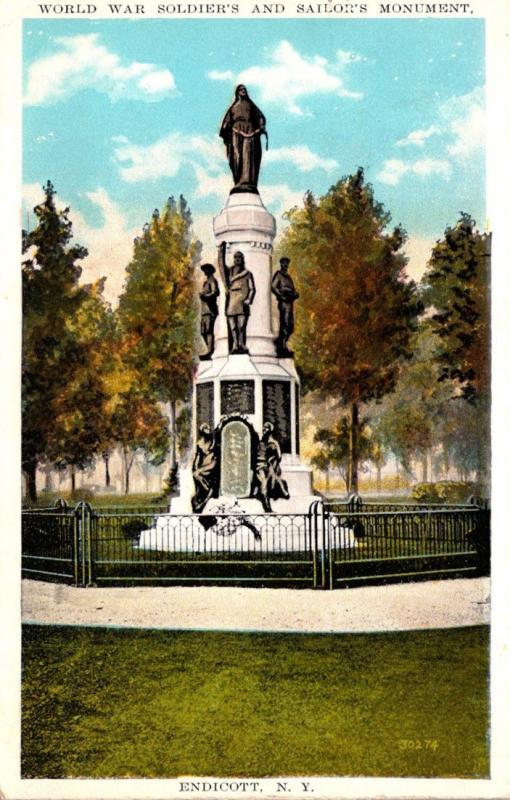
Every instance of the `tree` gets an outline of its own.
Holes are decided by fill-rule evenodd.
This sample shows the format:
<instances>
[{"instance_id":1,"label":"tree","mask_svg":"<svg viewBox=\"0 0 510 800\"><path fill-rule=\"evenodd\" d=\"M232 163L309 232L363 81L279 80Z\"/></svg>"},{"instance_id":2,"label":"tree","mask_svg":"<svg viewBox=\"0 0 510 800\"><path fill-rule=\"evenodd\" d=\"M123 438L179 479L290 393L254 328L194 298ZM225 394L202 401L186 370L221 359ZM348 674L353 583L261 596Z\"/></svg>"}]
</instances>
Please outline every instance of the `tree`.
<instances>
[{"instance_id":1,"label":"tree","mask_svg":"<svg viewBox=\"0 0 510 800\"><path fill-rule=\"evenodd\" d=\"M489 339L489 272L490 238L476 230L476 223L468 214L462 213L454 228L448 227L442 240L438 241L433 249L423 281L425 285L425 298L433 310L431 318L433 331L437 336L436 359L441 368L440 380L448 380L452 382L458 394L473 405L482 402L488 397L490 378Z\"/></svg>"},{"instance_id":2,"label":"tree","mask_svg":"<svg viewBox=\"0 0 510 800\"><path fill-rule=\"evenodd\" d=\"M72 380L75 368L83 359L83 349L70 324L84 300L84 289L78 285L81 268L76 262L86 257L88 251L79 245L69 246L72 235L72 224L68 218L69 208L57 212L55 201L55 189L49 180L43 190L45 194L44 201L33 209L39 222L34 230L23 234L23 250L27 256L22 266L23 318L22 392L22 466L27 478L29 499L36 501L36 472L38 464L48 456L50 441L55 439L55 410L61 397Z\"/></svg>"},{"instance_id":3,"label":"tree","mask_svg":"<svg viewBox=\"0 0 510 800\"><path fill-rule=\"evenodd\" d=\"M340 420L332 429L322 428L316 431L313 439L320 447L319 451L312 459L312 464L321 469L329 471L332 467L337 468L341 477L345 481L347 492L356 491L350 482L349 462L350 446L350 418L343 415ZM368 425L368 419L362 419L359 423L357 440L358 446L358 458L360 462L368 461L374 456L373 442Z\"/></svg>"},{"instance_id":4,"label":"tree","mask_svg":"<svg viewBox=\"0 0 510 800\"><path fill-rule=\"evenodd\" d=\"M178 415L177 404L188 401L191 392L197 312L194 287L194 269L198 262L201 246L192 235L192 217L182 195L177 203L170 196L161 215L156 209L150 222L145 225L142 235L135 240L133 258L127 268L127 282L119 303L118 315L122 334L126 343L126 363L136 369L145 387L153 398L170 405L170 417L172 429L172 465L176 462L177 419Z\"/></svg>"},{"instance_id":5,"label":"tree","mask_svg":"<svg viewBox=\"0 0 510 800\"><path fill-rule=\"evenodd\" d=\"M450 397L444 404L437 428L438 439L441 444L441 466L447 476L451 467L455 468L459 475L461 480L467 481L471 473L475 472L478 480L482 478L485 469L488 431L476 405L468 402L462 397Z\"/></svg>"},{"instance_id":6,"label":"tree","mask_svg":"<svg viewBox=\"0 0 510 800\"><path fill-rule=\"evenodd\" d=\"M456 453L464 452L463 460L465 464L475 462L478 480L485 480L488 460L490 401L490 327L489 310L490 236L480 233L476 228L476 224L469 214L462 213L456 225L445 230L444 238L435 244L423 280L425 287L424 296L432 311L431 319L432 329L438 339L434 356L440 368L439 379L448 386L450 395L457 402L465 401L477 412L473 415L465 413L464 420L465 427L469 426L469 419L474 416L475 424L471 426L470 443L466 442L467 433L461 439Z\"/></svg>"},{"instance_id":7,"label":"tree","mask_svg":"<svg viewBox=\"0 0 510 800\"><path fill-rule=\"evenodd\" d=\"M433 358L435 338L430 329L430 322L426 320L412 339L413 357L403 365L393 392L387 395L380 404L375 404L369 411L376 436L386 448L390 449L408 473L412 474L412 462L418 460L421 464L423 481L428 481L429 457L432 449L440 443L439 430L449 395L446 387L439 380L439 370Z\"/></svg>"},{"instance_id":8,"label":"tree","mask_svg":"<svg viewBox=\"0 0 510 800\"><path fill-rule=\"evenodd\" d=\"M74 492L76 471L92 466L97 454L105 450L105 443L111 436L109 416L107 412L107 394L105 390L105 377L111 361L109 354L112 341L108 339L109 327L108 321L109 311L102 296L105 278L82 288L82 300L73 317L68 320L68 329L76 341L80 358L73 363L72 372L66 384L54 398L52 428L48 441L47 455L58 469L70 468L72 487Z\"/></svg>"},{"instance_id":9,"label":"tree","mask_svg":"<svg viewBox=\"0 0 510 800\"><path fill-rule=\"evenodd\" d=\"M374 199L372 187L365 183L361 167L355 175L343 178L318 200L308 191L303 209L293 209L288 215L290 223L279 249L290 256L297 269L300 295L297 311L295 349L302 372L304 389L317 388L324 394L338 398L339 404L350 406L349 437L349 486L354 493L358 491L359 429L359 409L361 404L382 397L395 386L401 360L410 357L410 337L422 308L414 282L407 280L404 271L406 260L401 251L406 233L399 227L387 234L386 229L390 222L390 214Z\"/></svg>"},{"instance_id":10,"label":"tree","mask_svg":"<svg viewBox=\"0 0 510 800\"><path fill-rule=\"evenodd\" d=\"M124 468L124 493L128 495L130 487L130 474L137 452L143 452L150 464L157 465L162 464L168 452L169 433L167 420L162 413L158 403L148 397L144 392L136 389L136 381L127 391L118 397L113 417L113 426L121 451Z\"/></svg>"}]
</instances>

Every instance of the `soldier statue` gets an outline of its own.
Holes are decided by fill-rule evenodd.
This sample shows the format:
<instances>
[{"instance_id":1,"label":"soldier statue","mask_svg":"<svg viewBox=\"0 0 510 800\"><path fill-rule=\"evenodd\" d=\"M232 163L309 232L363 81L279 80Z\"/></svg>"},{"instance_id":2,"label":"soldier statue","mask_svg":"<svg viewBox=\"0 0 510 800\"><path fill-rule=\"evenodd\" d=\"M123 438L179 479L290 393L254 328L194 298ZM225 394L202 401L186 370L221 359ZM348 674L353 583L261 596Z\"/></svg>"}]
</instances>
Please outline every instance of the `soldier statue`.
<instances>
[{"instance_id":1,"label":"soldier statue","mask_svg":"<svg viewBox=\"0 0 510 800\"><path fill-rule=\"evenodd\" d=\"M292 357L293 353L288 347L288 340L292 334L294 329L294 320L293 307L294 301L300 296L295 289L293 281L291 277L288 273L288 267L291 259L283 256L280 260L280 269L274 274L271 286L271 290L278 300L279 320L279 333L275 342L277 355L280 357Z\"/></svg>"},{"instance_id":2,"label":"soldier statue","mask_svg":"<svg viewBox=\"0 0 510 800\"><path fill-rule=\"evenodd\" d=\"M249 97L245 85L237 85L235 92L235 100L226 113L222 123L219 135L225 143L228 159L235 185L230 193L241 192L258 193L257 185L262 153L261 136L265 134L267 148L267 135L265 128L266 120L262 113Z\"/></svg>"},{"instance_id":3,"label":"soldier statue","mask_svg":"<svg viewBox=\"0 0 510 800\"><path fill-rule=\"evenodd\" d=\"M225 312L227 320L229 339L229 354L247 354L248 350L246 346L246 332L250 309L255 293L255 286L252 273L246 269L244 256L242 252L238 251L234 254L234 262L232 266L228 267L225 260L226 248L226 243L222 242L219 248L219 264L226 291L226 307Z\"/></svg>"},{"instance_id":4,"label":"soldier statue","mask_svg":"<svg viewBox=\"0 0 510 800\"><path fill-rule=\"evenodd\" d=\"M199 356L200 360L210 360L215 347L214 328L215 322L218 315L218 308L217 299L219 295L219 290L218 283L214 275L215 269L212 264L207 263L200 266L206 278L200 293L201 307L201 334L206 346L206 353Z\"/></svg>"}]
</instances>

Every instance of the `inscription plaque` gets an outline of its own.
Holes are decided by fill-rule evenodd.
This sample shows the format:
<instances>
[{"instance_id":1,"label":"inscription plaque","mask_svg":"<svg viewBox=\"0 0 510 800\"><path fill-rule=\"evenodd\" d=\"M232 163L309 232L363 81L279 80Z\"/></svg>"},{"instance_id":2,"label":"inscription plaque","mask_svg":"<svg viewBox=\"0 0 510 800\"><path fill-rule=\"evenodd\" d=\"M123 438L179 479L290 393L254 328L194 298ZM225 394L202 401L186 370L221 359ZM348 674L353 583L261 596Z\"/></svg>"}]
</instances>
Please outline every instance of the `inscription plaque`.
<instances>
[{"instance_id":1,"label":"inscription plaque","mask_svg":"<svg viewBox=\"0 0 510 800\"><path fill-rule=\"evenodd\" d=\"M255 409L254 394L254 381L250 380L232 380L221 382L221 415L234 414L254 414Z\"/></svg>"},{"instance_id":2,"label":"inscription plaque","mask_svg":"<svg viewBox=\"0 0 510 800\"><path fill-rule=\"evenodd\" d=\"M264 422L271 422L274 427L274 434L280 445L282 453L291 453L291 386L289 381L281 381L263 380L263 416Z\"/></svg>"},{"instance_id":3,"label":"inscription plaque","mask_svg":"<svg viewBox=\"0 0 510 800\"><path fill-rule=\"evenodd\" d=\"M250 433L246 425L240 421L235 420L226 424L222 431L221 438L221 480L220 495L225 496L245 497L249 495L251 482L251 468L250 464L251 456Z\"/></svg>"},{"instance_id":4,"label":"inscription plaque","mask_svg":"<svg viewBox=\"0 0 510 800\"><path fill-rule=\"evenodd\" d=\"M201 384L197 384L196 389L196 417L197 435L200 425L205 423L209 425L212 430L214 427L214 386L213 381Z\"/></svg>"}]
</instances>

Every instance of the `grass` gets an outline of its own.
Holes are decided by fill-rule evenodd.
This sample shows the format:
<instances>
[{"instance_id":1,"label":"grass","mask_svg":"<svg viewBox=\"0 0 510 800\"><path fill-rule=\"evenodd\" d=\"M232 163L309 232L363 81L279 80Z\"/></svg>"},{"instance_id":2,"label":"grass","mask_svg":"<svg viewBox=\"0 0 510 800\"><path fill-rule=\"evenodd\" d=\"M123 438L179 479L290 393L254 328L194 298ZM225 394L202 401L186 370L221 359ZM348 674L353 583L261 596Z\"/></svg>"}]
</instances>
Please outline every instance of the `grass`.
<instances>
[{"instance_id":1,"label":"grass","mask_svg":"<svg viewBox=\"0 0 510 800\"><path fill-rule=\"evenodd\" d=\"M307 774L349 776L488 777L488 628L480 627L432 631L340 635L177 632L41 626L24 626L23 643L23 717L22 774L24 778L174 777L181 774L247 776Z\"/></svg>"},{"instance_id":2,"label":"grass","mask_svg":"<svg viewBox=\"0 0 510 800\"><path fill-rule=\"evenodd\" d=\"M23 506L27 508L32 507L36 508L41 507L52 507L58 499L63 499L72 509L76 506L78 502L85 498L93 508L117 507L121 508L142 507L154 505L157 509L166 507L167 503L166 499L162 497L161 493L139 493L126 495L122 494L94 494L87 490L84 491L77 489L74 495L70 492L39 492L35 506L30 504L26 497Z\"/></svg>"}]
</instances>

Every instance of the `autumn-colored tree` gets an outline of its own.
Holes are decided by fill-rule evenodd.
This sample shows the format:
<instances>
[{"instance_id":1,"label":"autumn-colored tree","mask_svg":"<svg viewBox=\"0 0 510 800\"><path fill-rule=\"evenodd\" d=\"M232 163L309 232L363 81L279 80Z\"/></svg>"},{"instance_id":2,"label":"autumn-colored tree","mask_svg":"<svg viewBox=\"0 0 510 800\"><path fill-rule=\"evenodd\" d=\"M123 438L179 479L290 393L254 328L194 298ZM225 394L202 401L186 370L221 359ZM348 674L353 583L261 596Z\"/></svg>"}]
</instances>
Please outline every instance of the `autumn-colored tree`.
<instances>
[{"instance_id":1,"label":"autumn-colored tree","mask_svg":"<svg viewBox=\"0 0 510 800\"><path fill-rule=\"evenodd\" d=\"M317 388L322 394L338 398L339 404L350 407L349 438L349 484L351 491L358 491L359 429L359 405L381 397L393 389L398 376L400 361L411 356L410 341L421 307L414 282L407 280L405 273L406 260L401 251L406 233L399 227L387 233L390 215L374 197L372 187L364 181L363 169L359 169L356 174L339 180L323 197L316 199L310 191L305 197L304 208L288 212L289 223L279 250L289 256L297 271L300 299L296 305L297 318L294 346L298 363L302 371L304 389Z\"/></svg>"},{"instance_id":2,"label":"autumn-colored tree","mask_svg":"<svg viewBox=\"0 0 510 800\"><path fill-rule=\"evenodd\" d=\"M118 396L113 416L113 427L116 439L120 447L124 469L124 492L128 495L130 487L130 474L137 452L143 452L150 463L156 465L162 464L168 452L169 435L168 421L161 411L159 404L146 395L143 391L137 390L136 381L129 390Z\"/></svg>"},{"instance_id":3,"label":"autumn-colored tree","mask_svg":"<svg viewBox=\"0 0 510 800\"><path fill-rule=\"evenodd\" d=\"M108 397L105 385L111 360L110 356L109 319L111 313L103 298L104 278L95 283L82 287L82 301L73 317L68 320L68 328L78 345L80 358L73 362L69 380L54 399L52 429L49 437L47 454L54 465L59 469L70 468L72 490L75 490L75 473L92 465L97 455L105 450L105 442L111 439L110 420L107 410Z\"/></svg>"},{"instance_id":4,"label":"autumn-colored tree","mask_svg":"<svg viewBox=\"0 0 510 800\"><path fill-rule=\"evenodd\" d=\"M195 295L194 270L199 258L201 246L192 234L192 217L183 196L177 201L170 197L162 212L155 211L150 222L145 225L142 235L135 240L133 258L127 268L127 281L119 303L118 316L124 343L126 364L137 371L144 387L151 397L170 406L172 453L172 465L176 463L176 452L178 404L188 401L191 392L197 312Z\"/></svg>"},{"instance_id":5,"label":"autumn-colored tree","mask_svg":"<svg viewBox=\"0 0 510 800\"><path fill-rule=\"evenodd\" d=\"M53 457L55 436L55 413L74 377L76 369L86 358L82 344L76 336L73 323L87 293L79 285L81 267L76 263L87 256L87 250L79 245L70 246L73 225L69 219L69 208L58 211L55 204L55 189L49 180L44 188L44 201L33 209L39 222L33 231L23 233L23 249L26 256L22 268L23 308L22 397L22 466L27 478L28 494L31 501L36 501L36 469L41 461Z\"/></svg>"}]
</instances>

